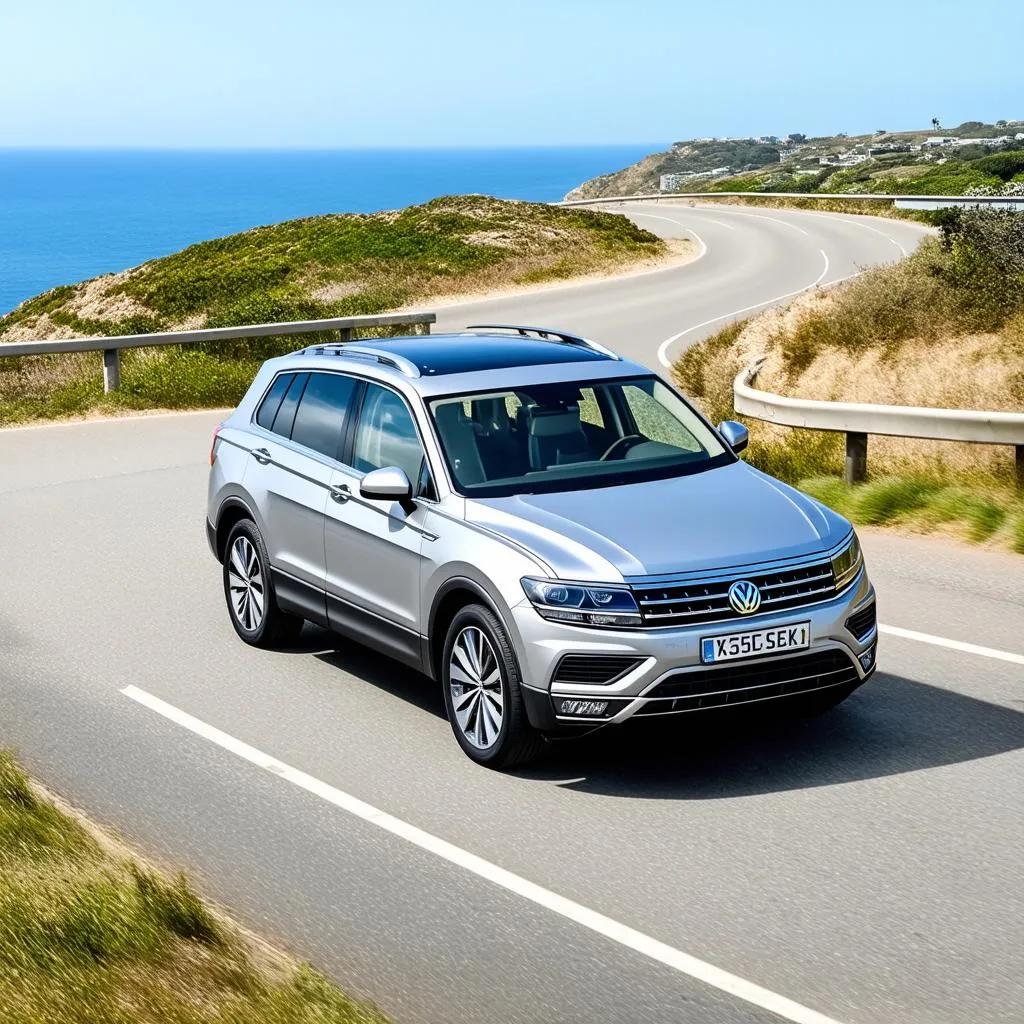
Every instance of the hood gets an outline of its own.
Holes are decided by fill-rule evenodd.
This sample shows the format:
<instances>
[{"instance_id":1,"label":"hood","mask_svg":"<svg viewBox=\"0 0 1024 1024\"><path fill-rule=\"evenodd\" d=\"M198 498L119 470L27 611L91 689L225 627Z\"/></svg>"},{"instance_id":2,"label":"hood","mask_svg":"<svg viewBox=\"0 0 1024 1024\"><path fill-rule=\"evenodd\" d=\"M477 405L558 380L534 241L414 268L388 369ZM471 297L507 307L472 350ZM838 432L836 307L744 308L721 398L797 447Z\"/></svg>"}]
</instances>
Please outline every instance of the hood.
<instances>
[{"instance_id":1,"label":"hood","mask_svg":"<svg viewBox=\"0 0 1024 1024\"><path fill-rule=\"evenodd\" d=\"M847 521L809 497L741 462L689 476L612 487L467 500L466 518L536 553L560 578L611 581L623 578L722 568L817 553L839 542L851 529Z\"/></svg>"}]
</instances>

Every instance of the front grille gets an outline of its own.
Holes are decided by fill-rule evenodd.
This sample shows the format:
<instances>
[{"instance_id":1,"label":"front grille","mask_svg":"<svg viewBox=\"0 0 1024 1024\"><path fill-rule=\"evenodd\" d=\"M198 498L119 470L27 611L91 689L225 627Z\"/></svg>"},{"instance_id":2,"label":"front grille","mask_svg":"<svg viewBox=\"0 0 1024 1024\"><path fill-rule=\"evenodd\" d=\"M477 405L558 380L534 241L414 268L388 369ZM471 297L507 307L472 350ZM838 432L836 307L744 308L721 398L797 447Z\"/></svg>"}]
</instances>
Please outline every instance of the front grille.
<instances>
[{"instance_id":1,"label":"front grille","mask_svg":"<svg viewBox=\"0 0 1024 1024\"><path fill-rule=\"evenodd\" d=\"M628 655L607 655L569 654L562 657L555 670L552 681L556 683L608 685L616 681L639 665L643 659Z\"/></svg>"},{"instance_id":2,"label":"front grille","mask_svg":"<svg viewBox=\"0 0 1024 1024\"><path fill-rule=\"evenodd\" d=\"M827 687L851 684L859 681L857 670L848 656L838 650L828 650L756 663L748 663L676 673L664 680L645 696L652 698L640 707L635 715L651 715L737 705L770 698L794 695Z\"/></svg>"},{"instance_id":3,"label":"front grille","mask_svg":"<svg viewBox=\"0 0 1024 1024\"><path fill-rule=\"evenodd\" d=\"M848 618L846 622L846 627L858 640L862 640L870 634L876 627L876 606L874 600L871 603Z\"/></svg>"},{"instance_id":4,"label":"front grille","mask_svg":"<svg viewBox=\"0 0 1024 1024\"><path fill-rule=\"evenodd\" d=\"M823 601L835 594L835 583L830 560L826 558L814 562L767 571L757 571L704 580L671 581L658 584L644 583L633 587L646 626L680 626L732 620L743 617L729 605L728 592L731 585L738 580L748 580L756 585L761 593L760 610L772 612L795 608Z\"/></svg>"}]
</instances>

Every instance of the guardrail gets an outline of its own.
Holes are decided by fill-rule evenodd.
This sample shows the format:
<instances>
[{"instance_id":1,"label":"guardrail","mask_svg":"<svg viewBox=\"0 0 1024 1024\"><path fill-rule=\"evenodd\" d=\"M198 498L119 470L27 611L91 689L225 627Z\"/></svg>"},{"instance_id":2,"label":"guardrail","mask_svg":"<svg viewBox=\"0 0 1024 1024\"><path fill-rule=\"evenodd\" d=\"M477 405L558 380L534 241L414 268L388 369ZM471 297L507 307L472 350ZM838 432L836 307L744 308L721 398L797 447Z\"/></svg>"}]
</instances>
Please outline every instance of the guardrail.
<instances>
[{"instance_id":1,"label":"guardrail","mask_svg":"<svg viewBox=\"0 0 1024 1024\"><path fill-rule=\"evenodd\" d=\"M852 193L795 193L783 192L773 193L730 191L716 192L680 193L652 193L615 196L592 199L564 200L555 205L568 206L579 206L629 202L656 201L671 199L704 200L718 198L784 198L820 201L837 200L881 200L892 201L895 205L908 204L924 206L945 205L992 206L1024 209L1024 196L930 196Z\"/></svg>"},{"instance_id":2,"label":"guardrail","mask_svg":"<svg viewBox=\"0 0 1024 1024\"><path fill-rule=\"evenodd\" d=\"M1013 413L820 401L783 396L758 390L751 386L761 364L756 363L739 373L734 381L734 408L738 413L769 422L792 427L846 433L845 479L850 484L865 481L867 470L867 439L870 434L1014 446L1017 488L1024 491L1024 413Z\"/></svg>"},{"instance_id":3,"label":"guardrail","mask_svg":"<svg viewBox=\"0 0 1024 1024\"><path fill-rule=\"evenodd\" d=\"M431 324L436 323L436 314L423 312L355 316L306 321L296 321L172 332L164 332L108 337L89 337L61 340L49 340L0 343L0 358L93 351L103 353L104 392L110 392L120 387L120 351L124 349L306 334L337 330L341 341L353 340L356 329L398 326L424 327L429 334Z\"/></svg>"}]
</instances>

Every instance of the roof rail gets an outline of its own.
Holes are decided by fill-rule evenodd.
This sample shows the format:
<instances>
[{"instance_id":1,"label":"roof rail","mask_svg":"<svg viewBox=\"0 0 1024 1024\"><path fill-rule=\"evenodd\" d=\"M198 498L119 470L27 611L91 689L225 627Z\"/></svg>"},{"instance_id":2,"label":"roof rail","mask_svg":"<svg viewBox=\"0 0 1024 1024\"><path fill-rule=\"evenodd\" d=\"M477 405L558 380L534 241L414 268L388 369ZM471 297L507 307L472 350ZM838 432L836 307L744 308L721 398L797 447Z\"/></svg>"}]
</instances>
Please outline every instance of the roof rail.
<instances>
[{"instance_id":1,"label":"roof rail","mask_svg":"<svg viewBox=\"0 0 1024 1024\"><path fill-rule=\"evenodd\" d=\"M299 354L310 355L333 355L343 357L353 357L371 360L398 370L406 377L417 378L421 376L420 370L413 362L398 354L387 352L368 346L351 343L336 343L336 344L312 346L302 350Z\"/></svg>"},{"instance_id":2,"label":"roof rail","mask_svg":"<svg viewBox=\"0 0 1024 1024\"><path fill-rule=\"evenodd\" d=\"M475 324L467 326L466 331L479 330L483 329L513 331L524 337L533 334L545 340L554 340L561 343L585 348L616 360L621 360L621 356L607 348L595 342L578 335L548 328L506 324Z\"/></svg>"}]
</instances>

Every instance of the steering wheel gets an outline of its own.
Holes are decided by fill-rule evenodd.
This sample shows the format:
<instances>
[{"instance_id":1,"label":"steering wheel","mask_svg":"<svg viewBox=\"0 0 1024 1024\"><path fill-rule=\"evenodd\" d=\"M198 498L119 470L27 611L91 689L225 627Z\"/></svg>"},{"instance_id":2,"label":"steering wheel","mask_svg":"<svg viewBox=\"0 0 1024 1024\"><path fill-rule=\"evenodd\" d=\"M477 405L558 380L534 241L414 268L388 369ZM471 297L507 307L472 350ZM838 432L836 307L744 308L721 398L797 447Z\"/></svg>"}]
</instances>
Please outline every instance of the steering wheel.
<instances>
[{"instance_id":1,"label":"steering wheel","mask_svg":"<svg viewBox=\"0 0 1024 1024\"><path fill-rule=\"evenodd\" d=\"M607 449L601 457L601 461L609 460L619 447L630 446L638 442L641 442L646 439L641 434L629 434L615 440Z\"/></svg>"}]
</instances>

